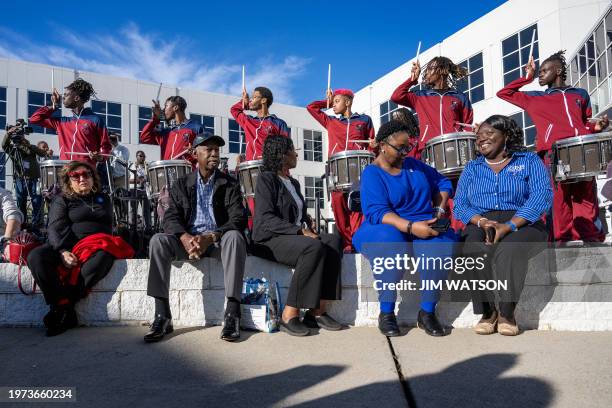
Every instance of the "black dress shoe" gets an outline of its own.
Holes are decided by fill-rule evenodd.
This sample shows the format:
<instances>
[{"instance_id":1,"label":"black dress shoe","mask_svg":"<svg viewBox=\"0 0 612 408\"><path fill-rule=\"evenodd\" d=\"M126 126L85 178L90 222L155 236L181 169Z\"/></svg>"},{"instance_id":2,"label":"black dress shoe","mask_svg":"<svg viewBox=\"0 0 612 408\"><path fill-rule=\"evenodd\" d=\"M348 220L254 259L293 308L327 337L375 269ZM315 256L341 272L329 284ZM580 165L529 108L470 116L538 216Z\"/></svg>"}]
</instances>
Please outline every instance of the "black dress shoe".
<instances>
[{"instance_id":1,"label":"black dress shoe","mask_svg":"<svg viewBox=\"0 0 612 408\"><path fill-rule=\"evenodd\" d=\"M78 326L78 321L75 310L72 306L66 306L50 311L43 320L47 326L46 337L52 337L61 334L70 329Z\"/></svg>"},{"instance_id":2,"label":"black dress shoe","mask_svg":"<svg viewBox=\"0 0 612 408\"><path fill-rule=\"evenodd\" d=\"M240 337L240 317L235 314L230 313L226 313L224 317L224 321L222 329L220 339L230 342L237 341Z\"/></svg>"},{"instance_id":3,"label":"black dress shoe","mask_svg":"<svg viewBox=\"0 0 612 408\"><path fill-rule=\"evenodd\" d=\"M428 335L438 337L447 335L447 334L444 328L438 320L435 313L429 313L419 309L417 320L417 326L425 331Z\"/></svg>"},{"instance_id":4,"label":"black dress shoe","mask_svg":"<svg viewBox=\"0 0 612 408\"><path fill-rule=\"evenodd\" d=\"M333 331L338 331L343 329L343 326L330 316L326 312L319 316L315 316L308 312L304 314L302 322L306 327L314 329L322 328L326 330Z\"/></svg>"},{"instance_id":5,"label":"black dress shoe","mask_svg":"<svg viewBox=\"0 0 612 408\"><path fill-rule=\"evenodd\" d=\"M279 330L293 336L306 336L310 334L309 329L301 321L300 323L299 317L293 317L289 321L285 323L281 317L279 324Z\"/></svg>"},{"instance_id":6,"label":"black dress shoe","mask_svg":"<svg viewBox=\"0 0 612 408\"><path fill-rule=\"evenodd\" d=\"M381 312L378 318L378 328L382 334L388 337L393 337L400 336L401 333L398 325L396 317L394 312L387 313Z\"/></svg>"},{"instance_id":7,"label":"black dress shoe","mask_svg":"<svg viewBox=\"0 0 612 408\"><path fill-rule=\"evenodd\" d=\"M156 342L162 340L165 335L173 332L172 319L165 317L161 315L156 315L149 332L146 333L144 337L144 341L148 343L151 342Z\"/></svg>"}]
</instances>

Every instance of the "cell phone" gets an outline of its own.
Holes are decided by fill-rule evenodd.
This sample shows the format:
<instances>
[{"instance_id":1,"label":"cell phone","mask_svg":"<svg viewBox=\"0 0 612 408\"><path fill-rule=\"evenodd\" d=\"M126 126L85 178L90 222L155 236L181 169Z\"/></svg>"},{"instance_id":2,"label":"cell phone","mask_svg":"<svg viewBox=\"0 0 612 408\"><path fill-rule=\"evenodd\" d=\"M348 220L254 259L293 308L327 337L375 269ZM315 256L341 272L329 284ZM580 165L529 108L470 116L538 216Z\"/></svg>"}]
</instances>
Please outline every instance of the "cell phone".
<instances>
[{"instance_id":1,"label":"cell phone","mask_svg":"<svg viewBox=\"0 0 612 408\"><path fill-rule=\"evenodd\" d=\"M449 229L450 225L450 219L446 218L440 218L442 219L437 219L437 221L429 226L434 230L438 232L445 232Z\"/></svg>"}]
</instances>

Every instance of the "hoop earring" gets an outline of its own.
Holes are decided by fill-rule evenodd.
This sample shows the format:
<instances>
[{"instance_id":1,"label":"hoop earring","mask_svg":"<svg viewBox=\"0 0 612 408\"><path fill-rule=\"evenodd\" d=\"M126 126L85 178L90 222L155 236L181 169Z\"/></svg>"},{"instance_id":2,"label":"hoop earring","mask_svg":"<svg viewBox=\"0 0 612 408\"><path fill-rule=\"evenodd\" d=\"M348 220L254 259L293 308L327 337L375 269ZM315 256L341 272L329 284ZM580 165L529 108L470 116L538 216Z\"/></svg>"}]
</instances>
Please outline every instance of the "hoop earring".
<instances>
[{"instance_id":1,"label":"hoop earring","mask_svg":"<svg viewBox=\"0 0 612 408\"><path fill-rule=\"evenodd\" d=\"M92 188L92 192L95 193L97 192L97 189L95 185L93 185Z\"/></svg>"}]
</instances>

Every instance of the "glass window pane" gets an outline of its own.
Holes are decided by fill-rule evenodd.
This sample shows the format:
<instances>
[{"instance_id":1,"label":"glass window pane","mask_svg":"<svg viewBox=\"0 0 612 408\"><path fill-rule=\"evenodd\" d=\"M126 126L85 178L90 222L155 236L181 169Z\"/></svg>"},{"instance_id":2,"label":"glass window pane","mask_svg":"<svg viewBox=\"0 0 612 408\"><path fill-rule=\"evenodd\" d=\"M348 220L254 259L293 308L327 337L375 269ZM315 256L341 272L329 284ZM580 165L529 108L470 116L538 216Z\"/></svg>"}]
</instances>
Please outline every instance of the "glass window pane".
<instances>
[{"instance_id":1,"label":"glass window pane","mask_svg":"<svg viewBox=\"0 0 612 408\"><path fill-rule=\"evenodd\" d=\"M536 129L535 127L532 127L525 129L524 134L525 132L526 146L532 145L535 143L536 135Z\"/></svg>"},{"instance_id":2,"label":"glass window pane","mask_svg":"<svg viewBox=\"0 0 612 408\"><path fill-rule=\"evenodd\" d=\"M470 92L470 98L472 103L475 103L484 100L484 87L485 86L481 85L475 88L473 88Z\"/></svg>"},{"instance_id":3,"label":"glass window pane","mask_svg":"<svg viewBox=\"0 0 612 408\"><path fill-rule=\"evenodd\" d=\"M311 139L312 137L313 130L312 132L312 130L308 130L304 129L303 132L304 138L308 138Z\"/></svg>"},{"instance_id":4,"label":"glass window pane","mask_svg":"<svg viewBox=\"0 0 612 408\"><path fill-rule=\"evenodd\" d=\"M597 60L597 67L598 77L600 82L604 80L607 77L608 73L606 61L606 57L605 55L601 55Z\"/></svg>"},{"instance_id":5,"label":"glass window pane","mask_svg":"<svg viewBox=\"0 0 612 408\"><path fill-rule=\"evenodd\" d=\"M121 128L121 117L119 116L109 116L111 115L107 116L107 127L112 128Z\"/></svg>"},{"instance_id":6,"label":"glass window pane","mask_svg":"<svg viewBox=\"0 0 612 408\"><path fill-rule=\"evenodd\" d=\"M397 104L392 101L389 101L389 109L390 111L395 110L399 107Z\"/></svg>"},{"instance_id":7,"label":"glass window pane","mask_svg":"<svg viewBox=\"0 0 612 408\"><path fill-rule=\"evenodd\" d=\"M465 92L467 91L469 87L468 84L468 78L466 77L457 81L456 86L457 90L461 92Z\"/></svg>"},{"instance_id":8,"label":"glass window pane","mask_svg":"<svg viewBox=\"0 0 612 408\"><path fill-rule=\"evenodd\" d=\"M519 54L520 53L516 52L514 53L509 55L503 58L503 64L504 72L508 72L515 68L519 67Z\"/></svg>"},{"instance_id":9,"label":"glass window pane","mask_svg":"<svg viewBox=\"0 0 612 408\"><path fill-rule=\"evenodd\" d=\"M193 113L190 113L189 117L190 119L191 120L196 122L201 123L201 115Z\"/></svg>"},{"instance_id":10,"label":"glass window pane","mask_svg":"<svg viewBox=\"0 0 612 408\"><path fill-rule=\"evenodd\" d=\"M605 20L606 32L606 41L607 45L608 45L612 44L612 11L610 11L606 16Z\"/></svg>"},{"instance_id":11,"label":"glass window pane","mask_svg":"<svg viewBox=\"0 0 612 408\"><path fill-rule=\"evenodd\" d=\"M577 83L578 77L578 61L576 56L571 62L570 65L570 76L573 84Z\"/></svg>"},{"instance_id":12,"label":"glass window pane","mask_svg":"<svg viewBox=\"0 0 612 408\"><path fill-rule=\"evenodd\" d=\"M304 141L304 149L309 150L313 150L313 144L312 140L306 139Z\"/></svg>"},{"instance_id":13,"label":"glass window pane","mask_svg":"<svg viewBox=\"0 0 612 408\"><path fill-rule=\"evenodd\" d=\"M517 69L505 75L504 76L504 84L506 85L511 82L519 78L520 76L520 71L521 70Z\"/></svg>"},{"instance_id":14,"label":"glass window pane","mask_svg":"<svg viewBox=\"0 0 612 408\"><path fill-rule=\"evenodd\" d=\"M387 113L388 111L388 104L389 103L385 102L381 104L380 105L380 114L381 116Z\"/></svg>"},{"instance_id":15,"label":"glass window pane","mask_svg":"<svg viewBox=\"0 0 612 408\"><path fill-rule=\"evenodd\" d=\"M104 102L93 100L91 103L91 107L94 112L100 114L106 114L106 105Z\"/></svg>"},{"instance_id":16,"label":"glass window pane","mask_svg":"<svg viewBox=\"0 0 612 408\"><path fill-rule=\"evenodd\" d=\"M482 53L479 53L469 59L469 70L474 71L483 66L483 62Z\"/></svg>"},{"instance_id":17,"label":"glass window pane","mask_svg":"<svg viewBox=\"0 0 612 408\"><path fill-rule=\"evenodd\" d=\"M518 112L516 113L509 116L509 117L516 122L518 126L522 128L524 127L523 123L523 119L522 112Z\"/></svg>"},{"instance_id":18,"label":"glass window pane","mask_svg":"<svg viewBox=\"0 0 612 408\"><path fill-rule=\"evenodd\" d=\"M142 131L144 127L148 122L148 120L139 119L139 131Z\"/></svg>"},{"instance_id":19,"label":"glass window pane","mask_svg":"<svg viewBox=\"0 0 612 408\"><path fill-rule=\"evenodd\" d=\"M139 118L146 119L150 119L152 115L152 109L147 107L139 107Z\"/></svg>"},{"instance_id":20,"label":"glass window pane","mask_svg":"<svg viewBox=\"0 0 612 408\"><path fill-rule=\"evenodd\" d=\"M483 84L484 80L483 73L484 71L481 69L472 73L470 76L470 85L472 88L479 85Z\"/></svg>"},{"instance_id":21,"label":"glass window pane","mask_svg":"<svg viewBox=\"0 0 612 408\"><path fill-rule=\"evenodd\" d=\"M4 101L0 101L0 115L6 115L6 102ZM0 130L4 130L4 127L1 127Z\"/></svg>"},{"instance_id":22,"label":"glass window pane","mask_svg":"<svg viewBox=\"0 0 612 408\"><path fill-rule=\"evenodd\" d=\"M5 116L0 116L0 128L3 129L6 127L6 120Z\"/></svg>"},{"instance_id":23,"label":"glass window pane","mask_svg":"<svg viewBox=\"0 0 612 408\"><path fill-rule=\"evenodd\" d=\"M527 46L521 49L521 59L520 61L522 66L526 65L529 59L529 52L530 48L531 47ZM533 52L534 61L538 59L539 57L539 43L537 42L535 43L534 44Z\"/></svg>"},{"instance_id":24,"label":"glass window pane","mask_svg":"<svg viewBox=\"0 0 612 408\"><path fill-rule=\"evenodd\" d=\"M108 102L108 114L120 116L121 114L121 104Z\"/></svg>"},{"instance_id":25,"label":"glass window pane","mask_svg":"<svg viewBox=\"0 0 612 408\"><path fill-rule=\"evenodd\" d=\"M3 87L0 87L0 100L6 101L6 97L7 89Z\"/></svg>"},{"instance_id":26,"label":"glass window pane","mask_svg":"<svg viewBox=\"0 0 612 408\"><path fill-rule=\"evenodd\" d=\"M29 91L28 94L28 104L42 106L45 104L44 99L44 93Z\"/></svg>"},{"instance_id":27,"label":"glass window pane","mask_svg":"<svg viewBox=\"0 0 612 408\"><path fill-rule=\"evenodd\" d=\"M203 116L203 125L207 128L214 128L214 117L210 116Z\"/></svg>"},{"instance_id":28,"label":"glass window pane","mask_svg":"<svg viewBox=\"0 0 612 408\"><path fill-rule=\"evenodd\" d=\"M229 119L229 129L230 131L234 130L238 130L239 128L239 127L236 121L231 119Z\"/></svg>"},{"instance_id":29,"label":"glass window pane","mask_svg":"<svg viewBox=\"0 0 612 408\"><path fill-rule=\"evenodd\" d=\"M32 105L28 105L28 117L31 117L34 112L40 108L39 106Z\"/></svg>"},{"instance_id":30,"label":"glass window pane","mask_svg":"<svg viewBox=\"0 0 612 408\"><path fill-rule=\"evenodd\" d=\"M502 49L503 55L506 55L518 49L518 34L516 34L502 41Z\"/></svg>"},{"instance_id":31,"label":"glass window pane","mask_svg":"<svg viewBox=\"0 0 612 408\"><path fill-rule=\"evenodd\" d=\"M520 46L522 47L528 45L530 45L534 29L536 32L535 37L535 41L539 40L538 39L537 29L537 25L534 25L530 27L521 31L520 34Z\"/></svg>"},{"instance_id":32,"label":"glass window pane","mask_svg":"<svg viewBox=\"0 0 612 408\"><path fill-rule=\"evenodd\" d=\"M598 56L602 54L605 50L605 39L603 22L596 28L595 33L595 41L596 55Z\"/></svg>"},{"instance_id":33,"label":"glass window pane","mask_svg":"<svg viewBox=\"0 0 612 408\"><path fill-rule=\"evenodd\" d=\"M313 139L317 141L322 141L322 132L318 131L313 131Z\"/></svg>"}]
</instances>

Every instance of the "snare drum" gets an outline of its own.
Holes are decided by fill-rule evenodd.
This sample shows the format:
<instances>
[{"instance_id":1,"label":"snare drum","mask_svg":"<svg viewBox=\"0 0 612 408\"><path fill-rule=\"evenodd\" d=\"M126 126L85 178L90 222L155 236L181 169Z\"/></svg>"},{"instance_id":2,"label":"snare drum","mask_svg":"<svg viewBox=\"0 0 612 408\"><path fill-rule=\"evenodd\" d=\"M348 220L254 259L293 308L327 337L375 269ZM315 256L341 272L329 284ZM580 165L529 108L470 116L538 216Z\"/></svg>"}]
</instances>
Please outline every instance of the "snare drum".
<instances>
[{"instance_id":1,"label":"snare drum","mask_svg":"<svg viewBox=\"0 0 612 408\"><path fill-rule=\"evenodd\" d=\"M335 191L350 192L352 185L360 183L360 177L365 167L374 161L375 155L371 152L363 150L349 150L334 154L330 157L326 167L328 190Z\"/></svg>"},{"instance_id":2,"label":"snare drum","mask_svg":"<svg viewBox=\"0 0 612 408\"><path fill-rule=\"evenodd\" d=\"M602 133L578 136L560 140L554 143L553 148L553 158L552 162L556 165L552 170L556 181L561 182L575 182L585 178L590 178L605 173L609 161L612 160L612 132L604 132Z\"/></svg>"},{"instance_id":3,"label":"snare drum","mask_svg":"<svg viewBox=\"0 0 612 408\"><path fill-rule=\"evenodd\" d=\"M69 160L47 160L40 163L40 169L41 191L49 191L52 186L54 185L61 186L61 180L60 173L63 167L67 165L72 161Z\"/></svg>"},{"instance_id":4,"label":"snare drum","mask_svg":"<svg viewBox=\"0 0 612 408\"><path fill-rule=\"evenodd\" d=\"M183 177L192 172L192 167L189 162L182 160L161 160L150 163L148 170L148 176L152 198L157 198L165 186L170 189L179 178Z\"/></svg>"},{"instance_id":5,"label":"snare drum","mask_svg":"<svg viewBox=\"0 0 612 408\"><path fill-rule=\"evenodd\" d=\"M239 176L239 180L241 187L242 193L245 198L254 198L257 178L261 172L263 164L263 160L250 160L252 161L241 162L237 167L237 171Z\"/></svg>"},{"instance_id":6,"label":"snare drum","mask_svg":"<svg viewBox=\"0 0 612 408\"><path fill-rule=\"evenodd\" d=\"M440 135L429 140L426 144L423 153L423 159L427 164L436 169L439 173L451 178L458 178L468 162L472 160L476 157L476 135L472 132L458 132Z\"/></svg>"}]
</instances>

